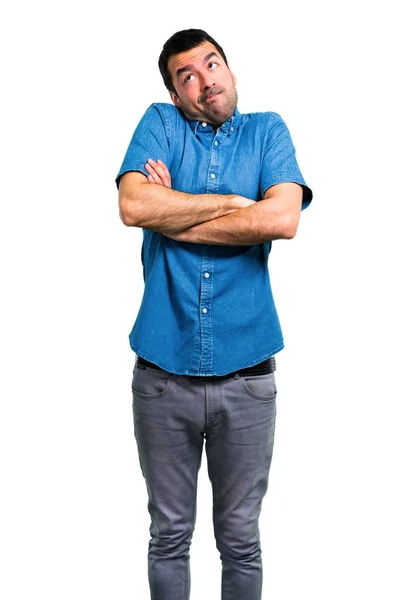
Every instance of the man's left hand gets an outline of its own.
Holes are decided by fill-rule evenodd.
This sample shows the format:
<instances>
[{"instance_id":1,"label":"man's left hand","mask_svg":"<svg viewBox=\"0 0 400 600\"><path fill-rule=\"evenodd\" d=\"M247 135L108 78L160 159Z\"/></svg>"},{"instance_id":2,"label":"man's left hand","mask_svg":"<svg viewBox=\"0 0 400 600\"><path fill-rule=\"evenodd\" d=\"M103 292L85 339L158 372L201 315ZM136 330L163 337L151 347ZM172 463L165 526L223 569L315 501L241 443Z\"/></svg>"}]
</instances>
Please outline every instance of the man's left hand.
<instances>
[{"instance_id":1,"label":"man's left hand","mask_svg":"<svg viewBox=\"0 0 400 600\"><path fill-rule=\"evenodd\" d=\"M171 188L171 177L168 169L164 163L160 159L156 161L150 158L149 158L145 166L146 171L150 174L147 177L149 183L153 183L165 186Z\"/></svg>"}]
</instances>

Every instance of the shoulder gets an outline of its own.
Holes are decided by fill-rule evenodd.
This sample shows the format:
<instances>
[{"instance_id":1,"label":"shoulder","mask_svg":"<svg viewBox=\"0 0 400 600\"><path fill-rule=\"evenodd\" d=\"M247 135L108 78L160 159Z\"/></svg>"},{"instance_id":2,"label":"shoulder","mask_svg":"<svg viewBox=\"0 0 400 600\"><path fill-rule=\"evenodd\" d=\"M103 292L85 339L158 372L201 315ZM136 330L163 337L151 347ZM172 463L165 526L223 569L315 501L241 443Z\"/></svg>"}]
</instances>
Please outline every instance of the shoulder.
<instances>
[{"instance_id":1,"label":"shoulder","mask_svg":"<svg viewBox=\"0 0 400 600\"><path fill-rule=\"evenodd\" d=\"M250 127L259 127L264 128L271 129L280 124L284 122L280 114L270 111L265 112L258 112L246 113L242 115L242 122Z\"/></svg>"},{"instance_id":2,"label":"shoulder","mask_svg":"<svg viewBox=\"0 0 400 600\"><path fill-rule=\"evenodd\" d=\"M161 119L162 121L170 126L175 127L179 126L180 124L184 124L185 119L181 113L173 104L169 103L161 103L157 102L150 105L145 114L155 118Z\"/></svg>"},{"instance_id":3,"label":"shoulder","mask_svg":"<svg viewBox=\"0 0 400 600\"><path fill-rule=\"evenodd\" d=\"M287 128L280 114L270 111L266 112L255 112L242 114L241 119L242 133L245 139L249 138L258 147L264 149L276 138L288 132Z\"/></svg>"},{"instance_id":4,"label":"shoulder","mask_svg":"<svg viewBox=\"0 0 400 600\"><path fill-rule=\"evenodd\" d=\"M157 137L165 135L169 141L176 131L180 132L183 127L184 129L184 118L179 111L174 105L166 103L152 103L145 111L137 127L136 133L145 135L149 134Z\"/></svg>"}]
</instances>

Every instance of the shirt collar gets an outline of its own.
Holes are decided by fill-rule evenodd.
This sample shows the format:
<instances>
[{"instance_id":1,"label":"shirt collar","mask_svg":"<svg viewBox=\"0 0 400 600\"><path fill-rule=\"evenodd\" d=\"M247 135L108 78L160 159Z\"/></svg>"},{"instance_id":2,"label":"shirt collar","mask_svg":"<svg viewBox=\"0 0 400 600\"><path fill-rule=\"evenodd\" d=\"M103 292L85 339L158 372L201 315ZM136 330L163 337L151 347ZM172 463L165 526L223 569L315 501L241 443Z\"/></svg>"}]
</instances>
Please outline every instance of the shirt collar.
<instances>
[{"instance_id":1,"label":"shirt collar","mask_svg":"<svg viewBox=\"0 0 400 600\"><path fill-rule=\"evenodd\" d=\"M235 110L232 116L226 121L219 126L218 131L230 135L239 126L241 114L236 106ZM195 135L201 132L208 132L213 131L212 125L204 121L193 120L187 119L190 126Z\"/></svg>"}]
</instances>

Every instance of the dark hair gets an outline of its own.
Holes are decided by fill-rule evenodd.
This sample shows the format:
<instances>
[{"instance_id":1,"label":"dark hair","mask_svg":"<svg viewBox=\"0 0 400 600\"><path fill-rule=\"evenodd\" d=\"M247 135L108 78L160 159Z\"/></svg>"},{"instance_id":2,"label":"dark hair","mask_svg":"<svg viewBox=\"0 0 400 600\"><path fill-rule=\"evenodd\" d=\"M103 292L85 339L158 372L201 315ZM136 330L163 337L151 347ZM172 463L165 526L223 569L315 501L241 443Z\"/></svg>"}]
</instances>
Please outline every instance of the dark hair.
<instances>
[{"instance_id":1,"label":"dark hair","mask_svg":"<svg viewBox=\"0 0 400 600\"><path fill-rule=\"evenodd\" d=\"M170 57L176 54L187 51L207 41L213 44L221 55L227 65L228 63L224 52L222 48L211 36L201 29L188 29L177 32L167 40L160 55L158 65L165 84L168 90L176 94L176 91L173 86L171 77L167 67L168 61Z\"/></svg>"}]
</instances>

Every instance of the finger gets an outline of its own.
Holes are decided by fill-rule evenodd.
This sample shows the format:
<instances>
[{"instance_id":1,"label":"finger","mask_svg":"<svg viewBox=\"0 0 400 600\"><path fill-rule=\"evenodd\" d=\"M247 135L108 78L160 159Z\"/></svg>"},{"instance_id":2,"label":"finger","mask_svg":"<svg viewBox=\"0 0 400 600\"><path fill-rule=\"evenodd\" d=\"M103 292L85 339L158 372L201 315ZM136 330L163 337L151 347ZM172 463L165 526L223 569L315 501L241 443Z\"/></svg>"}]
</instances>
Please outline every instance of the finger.
<instances>
[{"instance_id":1,"label":"finger","mask_svg":"<svg viewBox=\"0 0 400 600\"><path fill-rule=\"evenodd\" d=\"M161 179L163 179L166 169L157 161L158 162L151 160L153 159L149 159L148 162L149 165Z\"/></svg>"},{"instance_id":2,"label":"finger","mask_svg":"<svg viewBox=\"0 0 400 600\"><path fill-rule=\"evenodd\" d=\"M169 174L168 170L164 163L160 160L156 161L158 162L151 163L151 165L158 174L159 176L164 177L164 176Z\"/></svg>"},{"instance_id":3,"label":"finger","mask_svg":"<svg viewBox=\"0 0 400 600\"><path fill-rule=\"evenodd\" d=\"M164 173L164 174L169 176L169 171L167 167L163 161L159 159L155 165L153 165L154 167L155 168Z\"/></svg>"},{"instance_id":4,"label":"finger","mask_svg":"<svg viewBox=\"0 0 400 600\"><path fill-rule=\"evenodd\" d=\"M146 163L145 166L146 171L153 177L155 183L163 184L161 183L163 183L161 179L158 175L154 168L148 163Z\"/></svg>"},{"instance_id":5,"label":"finger","mask_svg":"<svg viewBox=\"0 0 400 600\"><path fill-rule=\"evenodd\" d=\"M167 176L166 175L168 172L165 167L157 162L151 165L157 174L161 179L163 179Z\"/></svg>"},{"instance_id":6,"label":"finger","mask_svg":"<svg viewBox=\"0 0 400 600\"><path fill-rule=\"evenodd\" d=\"M168 169L153 161L151 165L148 162L149 168L146 167L146 169L149 173L153 175L157 183L170 187L171 187L171 184Z\"/></svg>"},{"instance_id":7,"label":"finger","mask_svg":"<svg viewBox=\"0 0 400 600\"><path fill-rule=\"evenodd\" d=\"M161 159L160 158L157 162L159 167L158 172L158 173L161 177L163 179L164 185L171 187L171 177L168 169Z\"/></svg>"},{"instance_id":8,"label":"finger","mask_svg":"<svg viewBox=\"0 0 400 600\"><path fill-rule=\"evenodd\" d=\"M169 171L165 164L161 159L154 161L153 159L149 158L147 163L149 167L145 169L154 177L156 183L158 183L170 188L171 188L171 179Z\"/></svg>"}]
</instances>

